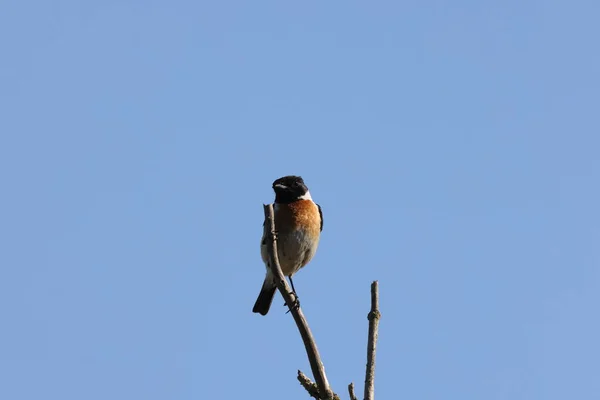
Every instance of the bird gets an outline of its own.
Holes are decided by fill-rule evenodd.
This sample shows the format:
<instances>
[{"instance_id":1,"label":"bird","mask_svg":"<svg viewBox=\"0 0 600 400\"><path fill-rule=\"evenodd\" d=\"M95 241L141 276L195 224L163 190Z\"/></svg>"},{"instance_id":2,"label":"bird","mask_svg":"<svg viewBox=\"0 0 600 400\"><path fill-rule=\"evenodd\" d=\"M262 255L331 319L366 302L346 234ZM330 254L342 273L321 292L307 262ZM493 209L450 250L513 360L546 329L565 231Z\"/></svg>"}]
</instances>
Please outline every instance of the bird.
<instances>
[{"instance_id":1,"label":"bird","mask_svg":"<svg viewBox=\"0 0 600 400\"><path fill-rule=\"evenodd\" d=\"M321 207L313 201L310 193L302 177L293 175L288 175L275 180L272 185L275 194L274 207L274 215L275 229L277 233L277 244L279 261L283 274L290 278L292 289L298 305L296 292L292 280L292 276L311 261L317 250L323 226L323 216ZM264 315L268 314L276 289L276 285L274 277L269 267L269 255L267 249L266 238L263 231L260 248L262 260L266 268L266 275L259 294L252 311Z\"/></svg>"}]
</instances>

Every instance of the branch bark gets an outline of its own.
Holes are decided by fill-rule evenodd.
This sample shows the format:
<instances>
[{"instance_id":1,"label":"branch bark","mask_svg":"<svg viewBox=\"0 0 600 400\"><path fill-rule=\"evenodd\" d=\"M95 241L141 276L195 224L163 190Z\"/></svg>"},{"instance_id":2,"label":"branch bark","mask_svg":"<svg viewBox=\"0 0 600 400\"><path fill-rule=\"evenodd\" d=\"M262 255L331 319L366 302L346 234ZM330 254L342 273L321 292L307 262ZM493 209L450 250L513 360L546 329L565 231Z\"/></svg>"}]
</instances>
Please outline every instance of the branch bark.
<instances>
[{"instance_id":1,"label":"branch bark","mask_svg":"<svg viewBox=\"0 0 600 400\"><path fill-rule=\"evenodd\" d=\"M296 299L291 290L282 272L278 258L277 245L277 238L275 226L273 204L264 205L265 223L264 225L266 241L269 257L269 266L274 276L277 287L289 308L302 338L307 354L313 376L316 382L321 399L325 400L335 398L326 376L324 366L321 360L316 344L306 320L300 307L294 307Z\"/></svg>"},{"instance_id":2,"label":"branch bark","mask_svg":"<svg viewBox=\"0 0 600 400\"><path fill-rule=\"evenodd\" d=\"M364 400L374 400L374 388L376 347L378 336L378 331L379 321L381 317L381 313L379 311L378 281L374 281L371 285L371 309L368 315L369 325L367 357L367 363L365 379Z\"/></svg>"},{"instance_id":3,"label":"branch bark","mask_svg":"<svg viewBox=\"0 0 600 400\"><path fill-rule=\"evenodd\" d=\"M305 389L309 395L317 400L320 400L319 391L317 385L308 378L302 371L298 370L298 373L297 378L300 383Z\"/></svg>"},{"instance_id":4,"label":"branch bark","mask_svg":"<svg viewBox=\"0 0 600 400\"><path fill-rule=\"evenodd\" d=\"M350 400L358 400L354 391L354 385L355 384L351 383L348 385L348 389Z\"/></svg>"}]
</instances>

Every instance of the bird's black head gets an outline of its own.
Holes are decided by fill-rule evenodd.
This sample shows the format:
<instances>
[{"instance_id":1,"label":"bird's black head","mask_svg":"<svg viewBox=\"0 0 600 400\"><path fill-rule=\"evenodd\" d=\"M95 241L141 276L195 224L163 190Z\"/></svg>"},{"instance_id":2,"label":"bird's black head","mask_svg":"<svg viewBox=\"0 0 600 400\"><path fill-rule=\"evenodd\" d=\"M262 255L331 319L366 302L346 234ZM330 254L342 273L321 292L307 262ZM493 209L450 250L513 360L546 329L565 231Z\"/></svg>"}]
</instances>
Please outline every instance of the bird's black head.
<instances>
[{"instance_id":1,"label":"bird's black head","mask_svg":"<svg viewBox=\"0 0 600 400\"><path fill-rule=\"evenodd\" d=\"M286 176L273 181L273 188L276 194L275 203L283 204L292 202L301 199L311 199L308 189L303 180L300 176Z\"/></svg>"}]
</instances>

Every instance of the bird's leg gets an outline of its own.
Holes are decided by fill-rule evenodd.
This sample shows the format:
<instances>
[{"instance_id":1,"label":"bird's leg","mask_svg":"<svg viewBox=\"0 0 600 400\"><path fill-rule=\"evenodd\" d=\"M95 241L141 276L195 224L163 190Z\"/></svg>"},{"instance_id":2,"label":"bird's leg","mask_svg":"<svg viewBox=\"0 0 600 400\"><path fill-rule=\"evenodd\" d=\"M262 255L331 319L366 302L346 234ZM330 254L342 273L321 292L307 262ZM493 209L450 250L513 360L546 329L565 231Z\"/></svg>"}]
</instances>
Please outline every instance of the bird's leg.
<instances>
[{"instance_id":1,"label":"bird's leg","mask_svg":"<svg viewBox=\"0 0 600 400\"><path fill-rule=\"evenodd\" d=\"M294 286L293 281L291 276L289 277L292 289L292 293L297 297L297 296Z\"/></svg>"}]
</instances>

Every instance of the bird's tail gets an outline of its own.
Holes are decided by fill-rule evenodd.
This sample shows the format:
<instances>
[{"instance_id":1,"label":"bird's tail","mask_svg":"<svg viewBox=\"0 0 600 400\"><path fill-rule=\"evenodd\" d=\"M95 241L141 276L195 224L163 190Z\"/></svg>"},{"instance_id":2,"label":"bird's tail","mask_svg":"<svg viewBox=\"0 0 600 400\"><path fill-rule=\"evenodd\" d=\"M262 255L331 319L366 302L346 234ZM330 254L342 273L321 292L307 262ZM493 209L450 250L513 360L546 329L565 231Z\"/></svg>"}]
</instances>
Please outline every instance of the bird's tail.
<instances>
[{"instance_id":1,"label":"bird's tail","mask_svg":"<svg viewBox=\"0 0 600 400\"><path fill-rule=\"evenodd\" d=\"M272 281L266 278L263 284L259 295L252 310L254 313L258 313L264 316L268 313L269 310L276 291L276 287Z\"/></svg>"}]
</instances>

